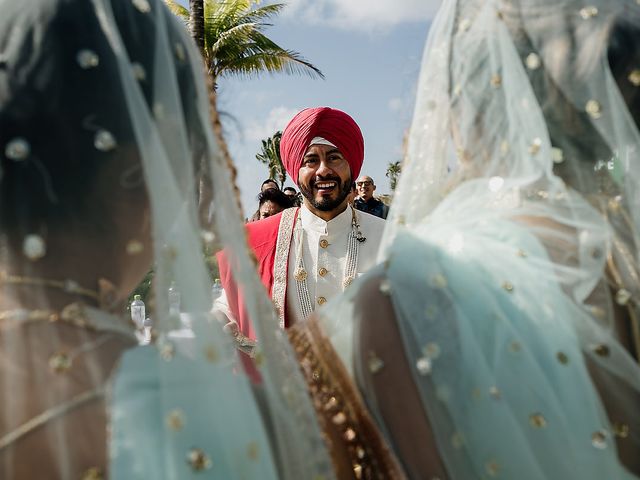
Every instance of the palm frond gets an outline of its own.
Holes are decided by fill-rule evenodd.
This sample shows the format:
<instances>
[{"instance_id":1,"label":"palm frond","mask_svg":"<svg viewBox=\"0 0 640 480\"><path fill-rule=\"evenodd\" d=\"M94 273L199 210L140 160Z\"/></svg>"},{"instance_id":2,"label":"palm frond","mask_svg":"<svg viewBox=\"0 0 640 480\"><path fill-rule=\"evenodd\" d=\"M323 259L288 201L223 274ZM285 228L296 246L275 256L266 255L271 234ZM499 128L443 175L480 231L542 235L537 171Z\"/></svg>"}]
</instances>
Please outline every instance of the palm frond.
<instances>
[{"instance_id":1,"label":"palm frond","mask_svg":"<svg viewBox=\"0 0 640 480\"><path fill-rule=\"evenodd\" d=\"M187 22L189 19L189 10L183 6L179 4L174 0L165 0L165 3L171 12L179 17Z\"/></svg>"},{"instance_id":2,"label":"palm frond","mask_svg":"<svg viewBox=\"0 0 640 480\"><path fill-rule=\"evenodd\" d=\"M279 73L308 75L311 78L325 78L320 70L312 64L304 59L296 52L281 49L277 51L262 51L258 53L254 53L240 58L232 58L225 62L217 65L215 69L218 75L237 75L251 77L256 75L263 71L271 73Z\"/></svg>"},{"instance_id":3,"label":"palm frond","mask_svg":"<svg viewBox=\"0 0 640 480\"><path fill-rule=\"evenodd\" d=\"M208 56L215 57L220 50L231 45L236 45L245 44L248 42L255 27L254 24L249 23L247 24L241 24L234 27L219 34L211 47L207 43L205 48Z\"/></svg>"},{"instance_id":4,"label":"palm frond","mask_svg":"<svg viewBox=\"0 0 640 480\"><path fill-rule=\"evenodd\" d=\"M272 17L278 14L286 5L284 4L272 4L252 10L247 11L239 20L243 22L252 23L262 23L261 21Z\"/></svg>"}]
</instances>

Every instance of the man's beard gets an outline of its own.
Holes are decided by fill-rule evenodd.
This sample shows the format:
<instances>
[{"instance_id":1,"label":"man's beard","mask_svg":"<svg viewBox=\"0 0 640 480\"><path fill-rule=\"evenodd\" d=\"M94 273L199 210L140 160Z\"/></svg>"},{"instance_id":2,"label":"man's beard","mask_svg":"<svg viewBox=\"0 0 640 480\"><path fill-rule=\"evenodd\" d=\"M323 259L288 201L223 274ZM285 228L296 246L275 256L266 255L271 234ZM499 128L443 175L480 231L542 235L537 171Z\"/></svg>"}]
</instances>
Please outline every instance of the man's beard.
<instances>
[{"instance_id":1,"label":"man's beard","mask_svg":"<svg viewBox=\"0 0 640 480\"><path fill-rule=\"evenodd\" d=\"M309 188L304 185L299 184L299 189L302 194L314 208L320 211L332 211L341 205L350 193L352 183L351 179L343 183L339 177L333 177L329 178L324 178L317 181L313 181ZM335 199L327 198L323 198L319 201L314 198L313 189L314 185L319 182L323 182L324 181L335 181L339 190L339 194Z\"/></svg>"}]
</instances>

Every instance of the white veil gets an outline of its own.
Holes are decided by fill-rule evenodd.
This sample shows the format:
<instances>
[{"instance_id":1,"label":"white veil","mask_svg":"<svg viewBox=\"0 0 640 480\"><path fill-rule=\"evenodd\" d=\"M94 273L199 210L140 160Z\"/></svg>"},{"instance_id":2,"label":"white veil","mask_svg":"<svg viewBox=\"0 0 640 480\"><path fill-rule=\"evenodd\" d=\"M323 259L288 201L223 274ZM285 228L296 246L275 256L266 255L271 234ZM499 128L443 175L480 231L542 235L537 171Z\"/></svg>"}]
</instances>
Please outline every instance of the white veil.
<instances>
[{"instance_id":1,"label":"white veil","mask_svg":"<svg viewBox=\"0 0 640 480\"><path fill-rule=\"evenodd\" d=\"M28 463L26 453L37 447L50 478L98 478L109 463L113 478L189 478L207 469L207 478L332 478L331 467L304 384L287 341L279 331L273 308L265 295L248 252L231 167L224 162L210 128L208 93L202 80L201 61L182 25L157 0L31 0L18 4L9 0L0 3L0 142L3 154L0 164L2 292L0 331L1 402L0 411L0 476L7 478L39 473L37 462ZM234 273L248 293L246 306L255 322L262 351L258 355L262 384L252 387L229 340L209 314L211 284L202 253L204 241L227 248L238 269ZM116 310L152 259L155 268L153 318L158 335L155 346L123 352L133 344L133 326L104 310ZM182 294L182 310L190 319L195 337L184 346L170 339L168 332L176 327L165 293L173 281ZM211 171L214 214L211 228L201 228L196 209L198 172L202 164ZM69 317L65 304L80 301L79 315ZM106 460L106 422L110 421L110 460ZM88 257L92 241L103 249ZM108 393L116 369L118 377L110 399ZM100 282L106 271L118 276Z\"/></svg>"},{"instance_id":2,"label":"white veil","mask_svg":"<svg viewBox=\"0 0 640 480\"><path fill-rule=\"evenodd\" d=\"M640 234L638 156L640 8L636 2L618 0L584 1L508 0L504 1L446 0L431 29L424 56L407 156L391 212L381 255L390 283L390 292L409 359L443 459L452 478L625 478L629 475L618 460L617 451L638 452L640 446L638 405L640 385L638 317L640 295L638 244Z\"/></svg>"}]
</instances>

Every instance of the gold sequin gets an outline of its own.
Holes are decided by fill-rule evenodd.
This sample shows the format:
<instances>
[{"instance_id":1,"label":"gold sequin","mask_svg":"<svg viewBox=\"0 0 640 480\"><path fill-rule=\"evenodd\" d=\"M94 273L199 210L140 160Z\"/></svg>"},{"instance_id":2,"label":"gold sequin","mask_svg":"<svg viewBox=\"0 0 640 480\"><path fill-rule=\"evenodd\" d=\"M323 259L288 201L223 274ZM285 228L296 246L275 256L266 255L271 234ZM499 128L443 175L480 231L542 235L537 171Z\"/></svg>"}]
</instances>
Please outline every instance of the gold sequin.
<instances>
[{"instance_id":1,"label":"gold sequin","mask_svg":"<svg viewBox=\"0 0 640 480\"><path fill-rule=\"evenodd\" d=\"M141 242L137 240L132 240L127 243L126 248L126 253L129 255L137 255L143 252L144 250L144 244Z\"/></svg>"},{"instance_id":2,"label":"gold sequin","mask_svg":"<svg viewBox=\"0 0 640 480\"><path fill-rule=\"evenodd\" d=\"M522 249L518 249L516 253L517 256L522 258L526 258L528 256L526 252Z\"/></svg>"},{"instance_id":3,"label":"gold sequin","mask_svg":"<svg viewBox=\"0 0 640 480\"><path fill-rule=\"evenodd\" d=\"M329 246L329 242L325 239L321 239L319 243L320 247L324 249L328 247Z\"/></svg>"},{"instance_id":4,"label":"gold sequin","mask_svg":"<svg viewBox=\"0 0 640 480\"><path fill-rule=\"evenodd\" d=\"M623 439L628 438L630 431L629 425L619 422L614 422L612 425L612 429L615 436Z\"/></svg>"},{"instance_id":5,"label":"gold sequin","mask_svg":"<svg viewBox=\"0 0 640 480\"><path fill-rule=\"evenodd\" d=\"M5 148L5 156L9 159L15 161L22 161L28 158L30 154L31 150L30 144L23 138L19 137L15 138L8 142Z\"/></svg>"},{"instance_id":6,"label":"gold sequin","mask_svg":"<svg viewBox=\"0 0 640 480\"><path fill-rule=\"evenodd\" d=\"M525 60L525 64L529 70L535 70L538 69L541 65L541 63L540 56L533 52L528 55L527 56Z\"/></svg>"},{"instance_id":7,"label":"gold sequin","mask_svg":"<svg viewBox=\"0 0 640 480\"><path fill-rule=\"evenodd\" d=\"M485 465L485 469L487 473L488 474L493 477L497 476L500 470L500 464L495 460L489 460Z\"/></svg>"},{"instance_id":8,"label":"gold sequin","mask_svg":"<svg viewBox=\"0 0 640 480\"><path fill-rule=\"evenodd\" d=\"M559 164L564 162L564 153L562 149L555 147L551 147L551 152L552 160L554 164Z\"/></svg>"},{"instance_id":9,"label":"gold sequin","mask_svg":"<svg viewBox=\"0 0 640 480\"><path fill-rule=\"evenodd\" d=\"M534 413L529 416L529 422L532 427L537 428L544 428L547 426L547 422L544 416L540 413Z\"/></svg>"},{"instance_id":10,"label":"gold sequin","mask_svg":"<svg viewBox=\"0 0 640 480\"><path fill-rule=\"evenodd\" d=\"M368 365L369 371L374 375L381 371L384 367L384 361L380 358L372 351L369 352Z\"/></svg>"},{"instance_id":11,"label":"gold sequin","mask_svg":"<svg viewBox=\"0 0 640 480\"><path fill-rule=\"evenodd\" d=\"M594 6L586 6L580 10L580 16L585 20L591 19L592 18L598 15L598 8Z\"/></svg>"},{"instance_id":12,"label":"gold sequin","mask_svg":"<svg viewBox=\"0 0 640 480\"><path fill-rule=\"evenodd\" d=\"M71 369L72 364L72 360L70 356L65 352L58 352L49 357L49 367L53 372L58 373L62 373L66 372Z\"/></svg>"},{"instance_id":13,"label":"gold sequin","mask_svg":"<svg viewBox=\"0 0 640 480\"><path fill-rule=\"evenodd\" d=\"M597 431L592 434L591 439L592 445L596 448L601 450L606 448L607 446L607 435L605 431L601 430L602 431Z\"/></svg>"},{"instance_id":14,"label":"gold sequin","mask_svg":"<svg viewBox=\"0 0 640 480\"><path fill-rule=\"evenodd\" d=\"M533 155L535 155L540 151L542 144L542 142L540 138L534 138L530 146L529 147L529 153Z\"/></svg>"},{"instance_id":15,"label":"gold sequin","mask_svg":"<svg viewBox=\"0 0 640 480\"><path fill-rule=\"evenodd\" d=\"M210 345L204 348L204 355L208 362L212 363L216 363L219 359L219 355L218 351L214 346Z\"/></svg>"},{"instance_id":16,"label":"gold sequin","mask_svg":"<svg viewBox=\"0 0 640 480\"><path fill-rule=\"evenodd\" d=\"M558 361L562 364L564 365L568 364L569 360L568 356L563 352L558 352L556 356Z\"/></svg>"},{"instance_id":17,"label":"gold sequin","mask_svg":"<svg viewBox=\"0 0 640 480\"><path fill-rule=\"evenodd\" d=\"M182 430L184 426L185 420L184 413L178 409L174 409L167 414L165 421L168 428L173 431L177 432Z\"/></svg>"},{"instance_id":18,"label":"gold sequin","mask_svg":"<svg viewBox=\"0 0 640 480\"><path fill-rule=\"evenodd\" d=\"M84 472L81 478L83 480L102 480L105 478L103 473L101 469L97 467L91 467Z\"/></svg>"},{"instance_id":19,"label":"gold sequin","mask_svg":"<svg viewBox=\"0 0 640 480\"><path fill-rule=\"evenodd\" d=\"M362 465L358 464L354 464L353 467L354 475L356 479L357 480L361 480L363 471Z\"/></svg>"},{"instance_id":20,"label":"gold sequin","mask_svg":"<svg viewBox=\"0 0 640 480\"><path fill-rule=\"evenodd\" d=\"M633 70L632 70L628 77L629 82L636 87L640 86L640 69L635 69Z\"/></svg>"},{"instance_id":21,"label":"gold sequin","mask_svg":"<svg viewBox=\"0 0 640 480\"><path fill-rule=\"evenodd\" d=\"M504 290L510 293L512 293L514 289L514 286L509 281L505 281L504 283L503 281L502 287Z\"/></svg>"},{"instance_id":22,"label":"gold sequin","mask_svg":"<svg viewBox=\"0 0 640 480\"><path fill-rule=\"evenodd\" d=\"M34 234L29 234L24 237L22 249L25 257L32 261L35 261L45 256L46 252L46 244L44 240L41 236Z\"/></svg>"},{"instance_id":23,"label":"gold sequin","mask_svg":"<svg viewBox=\"0 0 640 480\"><path fill-rule=\"evenodd\" d=\"M183 45L179 43L174 46L174 48L175 54L177 59L182 62L185 61L186 57L186 53Z\"/></svg>"},{"instance_id":24,"label":"gold sequin","mask_svg":"<svg viewBox=\"0 0 640 480\"><path fill-rule=\"evenodd\" d=\"M627 290L623 288L621 288L616 292L615 296L615 300L617 304L623 306L627 305L627 304L631 298L631 293Z\"/></svg>"},{"instance_id":25,"label":"gold sequin","mask_svg":"<svg viewBox=\"0 0 640 480\"><path fill-rule=\"evenodd\" d=\"M417 360L416 365L417 370L420 375L425 376L430 374L432 369L432 363L430 359L425 357L422 357Z\"/></svg>"},{"instance_id":26,"label":"gold sequin","mask_svg":"<svg viewBox=\"0 0 640 480\"><path fill-rule=\"evenodd\" d=\"M318 270L318 274L322 277L324 277L328 272L328 270L326 268L322 267Z\"/></svg>"},{"instance_id":27,"label":"gold sequin","mask_svg":"<svg viewBox=\"0 0 640 480\"><path fill-rule=\"evenodd\" d=\"M247 455L250 460L254 461L258 460L259 456L259 448L257 442L250 442L247 447Z\"/></svg>"},{"instance_id":28,"label":"gold sequin","mask_svg":"<svg viewBox=\"0 0 640 480\"><path fill-rule=\"evenodd\" d=\"M608 346L604 344L601 344L594 346L593 351L595 354L601 357L608 357L610 354L610 350Z\"/></svg>"},{"instance_id":29,"label":"gold sequin","mask_svg":"<svg viewBox=\"0 0 640 480\"><path fill-rule=\"evenodd\" d=\"M321 296L317 298L317 303L320 305L326 304L327 300L325 297Z\"/></svg>"},{"instance_id":30,"label":"gold sequin","mask_svg":"<svg viewBox=\"0 0 640 480\"><path fill-rule=\"evenodd\" d=\"M458 32L461 33L468 31L471 25L471 21L470 20L465 18L460 21L458 27Z\"/></svg>"},{"instance_id":31,"label":"gold sequin","mask_svg":"<svg viewBox=\"0 0 640 480\"><path fill-rule=\"evenodd\" d=\"M194 448L188 452L187 457L187 463L191 466L192 470L198 472L206 470L211 468L212 464L211 460L202 449Z\"/></svg>"},{"instance_id":32,"label":"gold sequin","mask_svg":"<svg viewBox=\"0 0 640 480\"><path fill-rule=\"evenodd\" d=\"M497 400L499 400L501 397L501 391L495 386L493 386L489 388L489 395L493 398Z\"/></svg>"},{"instance_id":33,"label":"gold sequin","mask_svg":"<svg viewBox=\"0 0 640 480\"><path fill-rule=\"evenodd\" d=\"M391 285L388 279L385 279L380 282L379 287L380 292L384 295L390 296L391 292Z\"/></svg>"},{"instance_id":34,"label":"gold sequin","mask_svg":"<svg viewBox=\"0 0 640 480\"><path fill-rule=\"evenodd\" d=\"M80 67L86 70L94 68L99 65L99 56L93 51L89 49L83 49L78 52L76 56L76 60Z\"/></svg>"},{"instance_id":35,"label":"gold sequin","mask_svg":"<svg viewBox=\"0 0 640 480\"><path fill-rule=\"evenodd\" d=\"M590 100L585 104L585 109L589 116L594 119L598 119L601 117L602 113L602 108L599 102L595 100Z\"/></svg>"},{"instance_id":36,"label":"gold sequin","mask_svg":"<svg viewBox=\"0 0 640 480\"><path fill-rule=\"evenodd\" d=\"M431 286L438 288L443 288L447 287L448 283L446 278L444 275L440 274L436 274L431 277L431 283L430 281Z\"/></svg>"},{"instance_id":37,"label":"gold sequin","mask_svg":"<svg viewBox=\"0 0 640 480\"><path fill-rule=\"evenodd\" d=\"M502 78L499 74L495 74L493 75L492 76L490 82L492 86L496 88L502 85Z\"/></svg>"},{"instance_id":38,"label":"gold sequin","mask_svg":"<svg viewBox=\"0 0 640 480\"><path fill-rule=\"evenodd\" d=\"M521 350L521 345L519 342L515 341L514 341L510 344L509 348L511 352L516 353L520 352Z\"/></svg>"},{"instance_id":39,"label":"gold sequin","mask_svg":"<svg viewBox=\"0 0 640 480\"><path fill-rule=\"evenodd\" d=\"M325 404L323 408L324 408L325 411L330 411L338 407L339 404L336 397L332 395L329 399Z\"/></svg>"},{"instance_id":40,"label":"gold sequin","mask_svg":"<svg viewBox=\"0 0 640 480\"><path fill-rule=\"evenodd\" d=\"M94 147L98 150L104 152L108 152L113 150L117 147L117 143L112 133L104 129L99 129L96 133L94 137Z\"/></svg>"},{"instance_id":41,"label":"gold sequin","mask_svg":"<svg viewBox=\"0 0 640 480\"><path fill-rule=\"evenodd\" d=\"M148 13L151 11L151 7L148 1L149 0L132 0L132 2L136 9L137 9L142 13Z\"/></svg>"}]
</instances>

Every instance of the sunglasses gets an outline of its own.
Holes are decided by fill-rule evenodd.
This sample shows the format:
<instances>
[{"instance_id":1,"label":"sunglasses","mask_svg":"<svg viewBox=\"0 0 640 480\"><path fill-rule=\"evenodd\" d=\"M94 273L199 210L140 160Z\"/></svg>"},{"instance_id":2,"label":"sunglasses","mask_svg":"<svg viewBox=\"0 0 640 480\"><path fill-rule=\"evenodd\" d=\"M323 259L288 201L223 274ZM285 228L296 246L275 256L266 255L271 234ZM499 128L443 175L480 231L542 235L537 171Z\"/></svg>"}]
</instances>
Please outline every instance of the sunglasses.
<instances>
[{"instance_id":1,"label":"sunglasses","mask_svg":"<svg viewBox=\"0 0 640 480\"><path fill-rule=\"evenodd\" d=\"M371 186L373 183L370 181L366 181L362 182L356 182L356 186Z\"/></svg>"}]
</instances>

